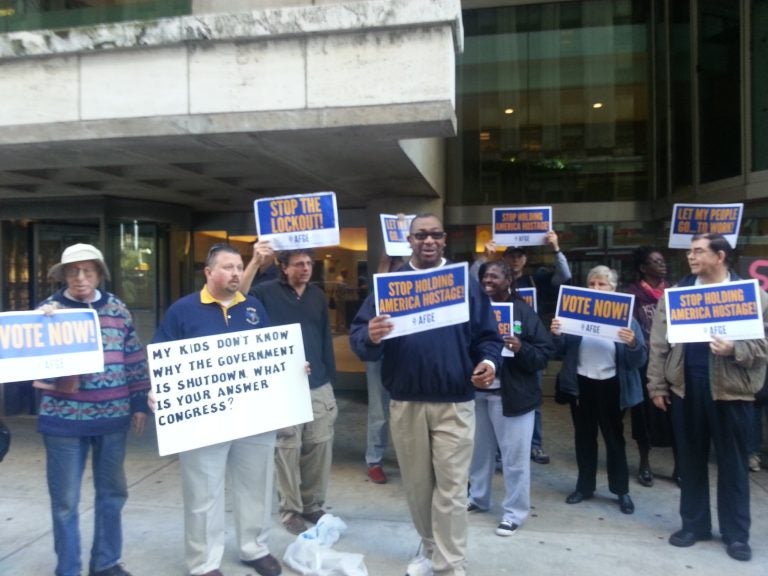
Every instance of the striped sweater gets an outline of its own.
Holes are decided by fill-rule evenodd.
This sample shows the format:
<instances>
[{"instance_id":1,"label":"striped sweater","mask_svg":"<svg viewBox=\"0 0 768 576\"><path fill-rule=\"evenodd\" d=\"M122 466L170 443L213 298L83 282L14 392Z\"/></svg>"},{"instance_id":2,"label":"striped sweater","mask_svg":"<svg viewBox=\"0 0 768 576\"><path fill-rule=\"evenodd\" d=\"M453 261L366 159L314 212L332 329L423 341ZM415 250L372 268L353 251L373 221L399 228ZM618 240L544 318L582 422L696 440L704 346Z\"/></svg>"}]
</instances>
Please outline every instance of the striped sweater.
<instances>
[{"instance_id":1,"label":"striped sweater","mask_svg":"<svg viewBox=\"0 0 768 576\"><path fill-rule=\"evenodd\" d=\"M39 433L62 436L91 436L126 431L130 425L131 415L136 412L148 412L147 395L150 386L145 349L140 342L134 326L132 316L124 303L112 294L101 291L99 300L91 303L84 303L66 298L63 288L41 303L41 307L48 304L63 308L92 308L96 310L100 324L104 357L104 372L79 375L79 389L72 393L44 390L39 408L38 429Z\"/></svg>"}]
</instances>

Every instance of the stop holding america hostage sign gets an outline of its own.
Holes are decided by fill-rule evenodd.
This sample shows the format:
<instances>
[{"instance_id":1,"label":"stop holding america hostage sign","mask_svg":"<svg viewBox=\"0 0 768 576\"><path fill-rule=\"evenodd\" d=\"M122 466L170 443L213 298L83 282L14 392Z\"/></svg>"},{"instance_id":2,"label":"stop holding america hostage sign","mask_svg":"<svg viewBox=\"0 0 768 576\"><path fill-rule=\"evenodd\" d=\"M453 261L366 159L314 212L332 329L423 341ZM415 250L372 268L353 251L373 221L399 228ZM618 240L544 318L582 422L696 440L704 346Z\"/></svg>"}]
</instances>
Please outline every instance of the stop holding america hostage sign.
<instances>
[{"instance_id":1,"label":"stop holding america hostage sign","mask_svg":"<svg viewBox=\"0 0 768 576\"><path fill-rule=\"evenodd\" d=\"M764 338L765 334L757 279L726 283L675 288L670 288L665 291L665 297L667 309L667 338L670 343L701 342L709 342L715 335L732 341Z\"/></svg>"},{"instance_id":2,"label":"stop holding america hostage sign","mask_svg":"<svg viewBox=\"0 0 768 576\"><path fill-rule=\"evenodd\" d=\"M152 344L147 347L151 382L156 401L155 418L159 452L161 456L241 438L309 421L313 418L300 324L292 324L267 328Z\"/></svg>"}]
</instances>

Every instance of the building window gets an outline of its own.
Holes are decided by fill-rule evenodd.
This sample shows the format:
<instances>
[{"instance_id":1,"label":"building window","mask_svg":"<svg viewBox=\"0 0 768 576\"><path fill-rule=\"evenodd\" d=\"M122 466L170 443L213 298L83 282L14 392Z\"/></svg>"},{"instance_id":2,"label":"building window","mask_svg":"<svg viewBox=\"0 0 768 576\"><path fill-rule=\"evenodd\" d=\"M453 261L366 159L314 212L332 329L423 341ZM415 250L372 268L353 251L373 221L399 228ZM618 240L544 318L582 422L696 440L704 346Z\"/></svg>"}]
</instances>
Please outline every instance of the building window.
<instances>
[{"instance_id":1,"label":"building window","mask_svg":"<svg viewBox=\"0 0 768 576\"><path fill-rule=\"evenodd\" d=\"M630 0L596 0L464 11L465 51L459 61L457 107L460 136L451 153L462 173L453 179L456 188L450 191L449 204L547 203L589 201L644 200L649 198L648 164L649 102L648 77L648 3Z\"/></svg>"}]
</instances>

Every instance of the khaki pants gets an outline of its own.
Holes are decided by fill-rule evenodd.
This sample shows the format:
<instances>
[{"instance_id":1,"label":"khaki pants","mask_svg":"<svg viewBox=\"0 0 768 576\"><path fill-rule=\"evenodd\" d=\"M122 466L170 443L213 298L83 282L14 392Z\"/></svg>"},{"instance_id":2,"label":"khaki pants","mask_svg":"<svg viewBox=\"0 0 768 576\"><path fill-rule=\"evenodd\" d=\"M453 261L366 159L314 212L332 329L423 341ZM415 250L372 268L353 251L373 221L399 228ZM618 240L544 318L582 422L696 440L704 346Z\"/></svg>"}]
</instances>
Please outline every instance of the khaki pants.
<instances>
[{"instance_id":1,"label":"khaki pants","mask_svg":"<svg viewBox=\"0 0 768 576\"><path fill-rule=\"evenodd\" d=\"M277 447L275 453L275 459L279 496L279 509L282 521L292 514L310 513L321 509L325 502L332 461L332 449L337 408L332 386L328 383L310 391L314 419L306 423L281 429L277 433Z\"/></svg>"},{"instance_id":2,"label":"khaki pants","mask_svg":"<svg viewBox=\"0 0 768 576\"><path fill-rule=\"evenodd\" d=\"M425 556L431 559L435 575L465 576L468 522L467 515L467 495L468 475L473 449L475 425L474 401L459 403L407 402L392 400L390 404L390 429L400 468L407 500L414 525L422 540Z\"/></svg>"}]
</instances>

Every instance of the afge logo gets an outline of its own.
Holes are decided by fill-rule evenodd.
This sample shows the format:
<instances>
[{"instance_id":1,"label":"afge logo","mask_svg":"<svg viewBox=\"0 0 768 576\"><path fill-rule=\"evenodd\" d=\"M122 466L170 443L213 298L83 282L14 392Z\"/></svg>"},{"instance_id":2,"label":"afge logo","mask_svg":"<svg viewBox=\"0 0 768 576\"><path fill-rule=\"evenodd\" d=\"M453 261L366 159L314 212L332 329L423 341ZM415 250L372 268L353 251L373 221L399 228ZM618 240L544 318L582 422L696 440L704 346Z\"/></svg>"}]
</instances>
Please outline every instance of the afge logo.
<instances>
[{"instance_id":1,"label":"afge logo","mask_svg":"<svg viewBox=\"0 0 768 576\"><path fill-rule=\"evenodd\" d=\"M252 307L248 307L246 310L246 322L252 325L259 325L260 319L258 313L256 309Z\"/></svg>"}]
</instances>

